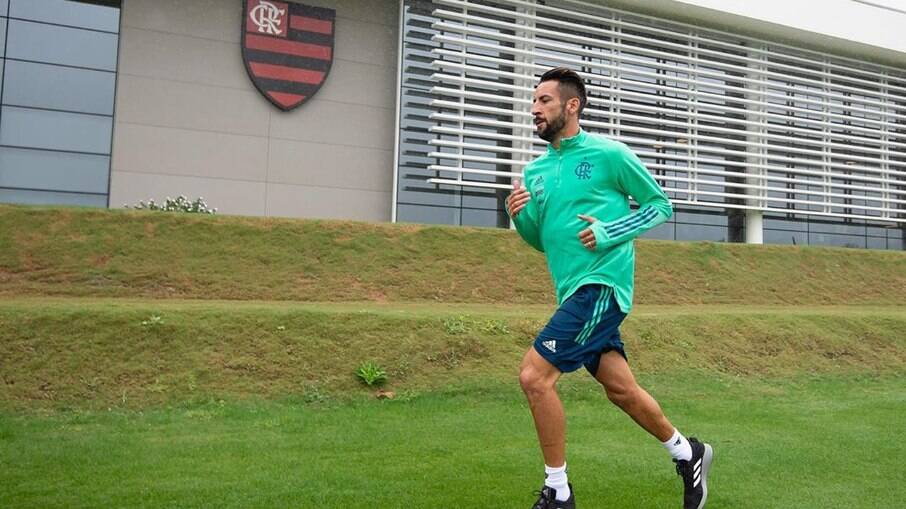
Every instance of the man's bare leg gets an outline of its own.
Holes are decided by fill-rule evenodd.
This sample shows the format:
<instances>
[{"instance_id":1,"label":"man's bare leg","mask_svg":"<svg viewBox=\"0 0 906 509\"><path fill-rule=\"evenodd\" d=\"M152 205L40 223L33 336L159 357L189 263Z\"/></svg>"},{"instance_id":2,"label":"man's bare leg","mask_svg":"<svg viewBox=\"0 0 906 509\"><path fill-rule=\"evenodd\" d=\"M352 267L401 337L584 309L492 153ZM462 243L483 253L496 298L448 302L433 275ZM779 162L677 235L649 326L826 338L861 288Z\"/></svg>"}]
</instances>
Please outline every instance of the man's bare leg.
<instances>
[{"instance_id":1,"label":"man's bare leg","mask_svg":"<svg viewBox=\"0 0 906 509\"><path fill-rule=\"evenodd\" d=\"M520 384L528 400L546 465L556 467L565 464L565 432L566 426L564 410L556 389L556 383L562 373L545 359L533 348L529 348L525 355L520 368Z\"/></svg>"},{"instance_id":2,"label":"man's bare leg","mask_svg":"<svg viewBox=\"0 0 906 509\"><path fill-rule=\"evenodd\" d=\"M694 438L688 440L677 431L666 417L656 400L638 385L624 357L615 351L609 351L601 357L595 378L603 385L609 399L644 429L657 438L677 461L677 471L684 481L684 509L702 509L706 502L708 493L707 478L713 458L713 450L710 445L701 442Z\"/></svg>"},{"instance_id":3,"label":"man's bare leg","mask_svg":"<svg viewBox=\"0 0 906 509\"><path fill-rule=\"evenodd\" d=\"M625 358L616 351L610 351L601 356L595 378L601 383L610 401L620 408L644 429L657 438L663 443L673 436L675 428L666 417L656 400L646 391L638 385L630 368Z\"/></svg>"},{"instance_id":4,"label":"man's bare leg","mask_svg":"<svg viewBox=\"0 0 906 509\"><path fill-rule=\"evenodd\" d=\"M575 500L570 487L566 470L565 439L566 424L564 410L556 389L556 384L561 374L560 370L541 356L534 348L530 348L525 355L520 370L520 383L529 403L545 463L545 485L540 494L539 500L535 503L535 507L553 507L548 504L555 499L557 503L556 507L575 508Z\"/></svg>"}]
</instances>

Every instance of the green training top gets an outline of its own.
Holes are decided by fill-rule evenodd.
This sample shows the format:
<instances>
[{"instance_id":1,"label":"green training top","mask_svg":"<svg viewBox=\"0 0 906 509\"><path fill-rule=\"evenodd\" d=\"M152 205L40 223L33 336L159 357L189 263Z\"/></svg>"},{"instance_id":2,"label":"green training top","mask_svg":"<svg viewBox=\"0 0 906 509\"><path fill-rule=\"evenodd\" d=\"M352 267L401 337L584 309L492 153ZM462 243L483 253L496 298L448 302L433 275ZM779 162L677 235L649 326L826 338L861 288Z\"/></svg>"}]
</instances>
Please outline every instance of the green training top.
<instances>
[{"instance_id":1,"label":"green training top","mask_svg":"<svg viewBox=\"0 0 906 509\"><path fill-rule=\"evenodd\" d=\"M530 163L524 170L524 185L532 197L514 220L517 231L528 244L545 253L560 305L584 284L604 284L613 287L622 312L628 313L633 305L634 249L632 240L645 231L666 221L673 213L670 201L636 155L622 143L580 130L576 136L561 140L559 150L548 144L547 152ZM591 225L596 241L596 249L592 251L583 246L577 235L590 224L577 217L578 213L598 219ZM641 206L635 212L629 208L629 195Z\"/></svg>"}]
</instances>

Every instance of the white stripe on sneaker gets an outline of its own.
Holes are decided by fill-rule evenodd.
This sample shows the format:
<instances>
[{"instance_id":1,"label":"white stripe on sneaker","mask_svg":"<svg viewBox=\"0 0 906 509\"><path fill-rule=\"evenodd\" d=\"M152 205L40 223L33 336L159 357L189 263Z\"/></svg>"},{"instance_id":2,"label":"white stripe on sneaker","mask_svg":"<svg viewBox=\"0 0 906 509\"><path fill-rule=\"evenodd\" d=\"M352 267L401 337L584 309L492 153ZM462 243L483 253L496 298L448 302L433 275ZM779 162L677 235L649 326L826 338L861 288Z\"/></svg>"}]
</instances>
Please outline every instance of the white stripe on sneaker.
<instances>
[{"instance_id":1,"label":"white stripe on sneaker","mask_svg":"<svg viewBox=\"0 0 906 509\"><path fill-rule=\"evenodd\" d=\"M708 497L708 481L707 479L711 465L713 461L713 448L708 444L704 444L705 450L703 454L703 467L701 487L702 491L702 497L697 509L703 509Z\"/></svg>"}]
</instances>

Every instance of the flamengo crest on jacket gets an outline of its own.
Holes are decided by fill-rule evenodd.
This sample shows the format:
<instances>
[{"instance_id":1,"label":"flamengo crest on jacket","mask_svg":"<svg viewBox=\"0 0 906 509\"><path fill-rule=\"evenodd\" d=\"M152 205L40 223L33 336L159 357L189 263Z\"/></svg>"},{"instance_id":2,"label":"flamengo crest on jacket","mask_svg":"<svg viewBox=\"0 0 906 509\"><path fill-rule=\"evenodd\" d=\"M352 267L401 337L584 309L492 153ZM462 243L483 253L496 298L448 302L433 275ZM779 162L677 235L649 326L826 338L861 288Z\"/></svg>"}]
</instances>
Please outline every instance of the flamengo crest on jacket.
<instances>
[{"instance_id":1,"label":"flamengo crest on jacket","mask_svg":"<svg viewBox=\"0 0 906 509\"><path fill-rule=\"evenodd\" d=\"M318 91L328 75L333 57L335 25L335 9L307 6L297 3L268 0L243 0L242 37L242 56L249 75L256 88L274 105L285 111L298 107Z\"/></svg>"}]
</instances>

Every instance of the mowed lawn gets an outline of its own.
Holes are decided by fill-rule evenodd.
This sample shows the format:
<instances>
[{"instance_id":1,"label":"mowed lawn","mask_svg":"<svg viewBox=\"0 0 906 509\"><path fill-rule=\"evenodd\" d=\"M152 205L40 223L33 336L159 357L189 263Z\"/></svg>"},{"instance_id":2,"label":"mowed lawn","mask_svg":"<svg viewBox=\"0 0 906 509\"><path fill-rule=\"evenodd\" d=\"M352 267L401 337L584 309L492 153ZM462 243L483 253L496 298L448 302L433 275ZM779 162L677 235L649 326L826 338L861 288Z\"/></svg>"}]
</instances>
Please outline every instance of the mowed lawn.
<instances>
[{"instance_id":1,"label":"mowed lawn","mask_svg":"<svg viewBox=\"0 0 906 509\"><path fill-rule=\"evenodd\" d=\"M141 410L0 411L0 508L96 508L119 507L166 508L529 508L542 478L542 464L529 414L518 387L472 380L433 393L399 394L395 400L318 398L316 394L299 401L215 400ZM709 508L823 508L870 509L903 507L906 491L903 476L902 422L906 411L906 376L824 375L778 379L733 377L689 372L641 377L682 431L713 443L715 452ZM560 384L569 417L569 464L579 506L584 509L679 508L681 484L664 449L607 402L583 373L566 376Z\"/></svg>"},{"instance_id":2,"label":"mowed lawn","mask_svg":"<svg viewBox=\"0 0 906 509\"><path fill-rule=\"evenodd\" d=\"M0 508L283 508L528 509L542 481L542 462L530 416L516 380L518 361L552 311L554 299L542 256L508 230L167 214L0 205ZM905 507L903 423L906 411L906 255L896 252L806 247L638 241L636 309L621 329L636 373L683 432L714 444L715 458L708 509L884 509ZM576 372L560 382L569 421L569 471L581 509L679 509L682 486L664 449L609 403L589 376ZM355 369L367 360L385 367L393 400L379 400L354 377Z\"/></svg>"}]
</instances>

